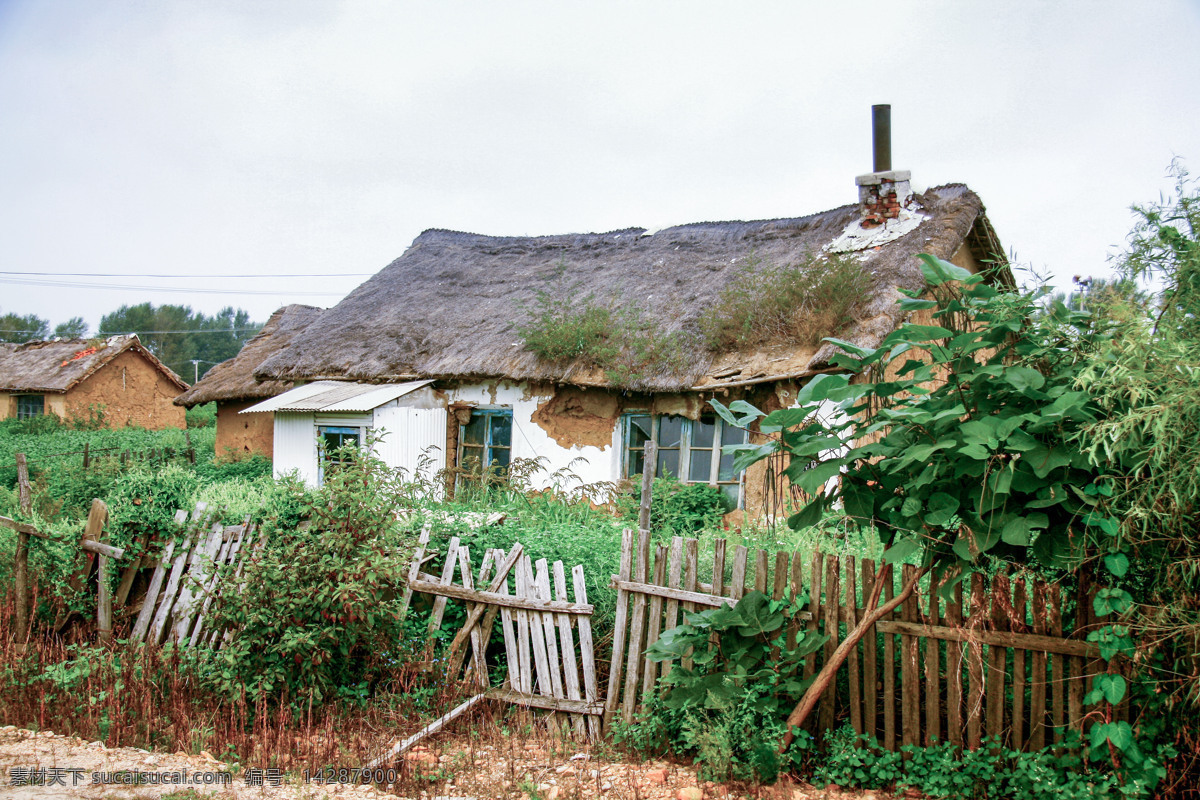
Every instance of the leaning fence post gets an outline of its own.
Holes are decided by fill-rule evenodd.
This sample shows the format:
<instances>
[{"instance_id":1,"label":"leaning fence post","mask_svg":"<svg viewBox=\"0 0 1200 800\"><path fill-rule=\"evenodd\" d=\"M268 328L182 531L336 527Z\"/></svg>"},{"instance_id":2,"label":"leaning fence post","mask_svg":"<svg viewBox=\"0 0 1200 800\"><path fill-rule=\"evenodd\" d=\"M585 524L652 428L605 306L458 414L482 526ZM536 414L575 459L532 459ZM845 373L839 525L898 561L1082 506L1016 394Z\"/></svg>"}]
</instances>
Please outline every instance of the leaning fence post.
<instances>
[{"instance_id":1,"label":"leaning fence post","mask_svg":"<svg viewBox=\"0 0 1200 800\"><path fill-rule=\"evenodd\" d=\"M19 651L23 651L29 624L28 550L29 534L18 530L16 551L14 557L14 577L16 597L16 634ZM31 494L26 457L24 453L17 453L16 458L18 477L20 510L27 519L31 509Z\"/></svg>"},{"instance_id":2,"label":"leaning fence post","mask_svg":"<svg viewBox=\"0 0 1200 800\"><path fill-rule=\"evenodd\" d=\"M97 636L99 642L107 642L111 640L112 628L112 617L111 596L108 584L108 555L98 551ZM92 502L81 543L81 549L89 551L84 542L98 542L107 519L107 507L103 500L96 498Z\"/></svg>"}]
</instances>

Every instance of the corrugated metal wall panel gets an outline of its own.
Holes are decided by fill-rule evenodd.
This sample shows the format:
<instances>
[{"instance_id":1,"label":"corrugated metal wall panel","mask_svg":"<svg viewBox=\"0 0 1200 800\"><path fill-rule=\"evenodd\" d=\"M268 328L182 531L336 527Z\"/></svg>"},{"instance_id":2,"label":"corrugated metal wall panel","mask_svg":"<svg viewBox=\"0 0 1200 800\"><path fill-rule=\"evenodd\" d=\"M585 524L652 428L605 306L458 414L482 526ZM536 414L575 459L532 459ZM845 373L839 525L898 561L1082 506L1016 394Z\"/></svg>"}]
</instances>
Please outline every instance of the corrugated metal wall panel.
<instances>
[{"instance_id":1,"label":"corrugated metal wall panel","mask_svg":"<svg viewBox=\"0 0 1200 800\"><path fill-rule=\"evenodd\" d=\"M317 486L317 455L314 417L313 413L298 413L276 412L274 416L274 433L273 462L275 475L280 476L297 470L306 485Z\"/></svg>"},{"instance_id":2,"label":"corrugated metal wall panel","mask_svg":"<svg viewBox=\"0 0 1200 800\"><path fill-rule=\"evenodd\" d=\"M381 459L390 466L404 469L409 479L420 468L428 479L446 465L447 412L445 408L425 409L393 407L376 409L374 415L376 432L384 435L376 447L376 451ZM422 463L423 457L430 460Z\"/></svg>"}]
</instances>

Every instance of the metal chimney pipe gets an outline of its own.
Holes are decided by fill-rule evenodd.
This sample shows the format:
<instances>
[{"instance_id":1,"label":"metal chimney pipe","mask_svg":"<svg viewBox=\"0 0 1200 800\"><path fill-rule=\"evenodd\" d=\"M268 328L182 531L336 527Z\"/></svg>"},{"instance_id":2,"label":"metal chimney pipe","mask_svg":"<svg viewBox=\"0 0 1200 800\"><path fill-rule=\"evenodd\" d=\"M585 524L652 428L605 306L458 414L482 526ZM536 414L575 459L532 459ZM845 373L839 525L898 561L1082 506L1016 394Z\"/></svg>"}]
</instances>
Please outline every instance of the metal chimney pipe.
<instances>
[{"instance_id":1,"label":"metal chimney pipe","mask_svg":"<svg viewBox=\"0 0 1200 800\"><path fill-rule=\"evenodd\" d=\"M873 139L874 173L891 171L891 135L890 104L872 105L872 127Z\"/></svg>"}]
</instances>

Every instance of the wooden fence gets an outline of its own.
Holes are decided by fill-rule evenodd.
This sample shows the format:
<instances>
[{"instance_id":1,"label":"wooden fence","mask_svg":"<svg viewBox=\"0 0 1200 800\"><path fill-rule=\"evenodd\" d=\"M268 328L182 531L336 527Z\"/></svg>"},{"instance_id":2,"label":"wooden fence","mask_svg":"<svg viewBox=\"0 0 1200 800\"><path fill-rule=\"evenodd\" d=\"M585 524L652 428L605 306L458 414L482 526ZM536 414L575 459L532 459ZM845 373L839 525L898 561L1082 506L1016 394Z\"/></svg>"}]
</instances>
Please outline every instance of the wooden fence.
<instances>
[{"instance_id":1,"label":"wooden fence","mask_svg":"<svg viewBox=\"0 0 1200 800\"><path fill-rule=\"evenodd\" d=\"M579 735L599 736L601 712L590 617L594 608L588 602L582 564L571 568L572 602L562 561L532 560L518 541L508 550L486 550L476 577L468 548L453 536L442 555L429 549L429 528L424 529L411 561L402 606L406 612L414 592L432 595L435 599L427 631L432 635L442 627L447 598L466 601L467 617L447 650L443 666L447 680L457 680L469 642L472 655L466 678L488 699L552 711L551 724L557 726L557 714L565 714L563 721ZM491 687L487 670L486 650L497 615L500 619L507 675L502 687ZM441 569L434 574L422 572L423 565L441 560Z\"/></svg>"},{"instance_id":2,"label":"wooden fence","mask_svg":"<svg viewBox=\"0 0 1200 800\"><path fill-rule=\"evenodd\" d=\"M178 511L174 520L182 526L181 539L173 538L166 543L159 558L153 560L146 558L130 566L124 575L117 595L122 604L139 570L154 567L129 638L131 642L145 641L156 644L168 638L179 645L192 646L203 643L217 649L228 639L228 632L212 627L210 615L212 604L224 595L236 596L245 578L244 571L251 558L265 544L257 529L246 519L241 525L227 526L209 523L205 503L198 503L190 516L184 511Z\"/></svg>"},{"instance_id":3,"label":"wooden fence","mask_svg":"<svg viewBox=\"0 0 1200 800\"><path fill-rule=\"evenodd\" d=\"M998 575L989 580L976 572L967 587L954 586L947 602L927 578L909 600L882 620L852 650L844 666L845 680L835 680L824 694L808 728L818 733L848 721L857 732L877 737L886 749L945 740L970 748L979 748L983 737L996 737L1012 748L1032 750L1060 740L1068 728L1082 730L1087 723L1082 702L1094 674L1104 670L1096 647L1084 639L1095 622L1090 612L1092 590L1085 579L1071 604L1056 585ZM669 545L652 546L647 533L624 532L620 573L612 578L618 595L605 718L633 719L644 695L670 666L645 659L645 648L664 630L682 622L680 613L734 602L754 589L776 598L808 591L808 607L792 623L830 638L806 663L805 675L814 675L863 615L863 605L874 589L876 565L872 560L814 554L807 562L796 554L735 547L729 564L725 540L716 540L710 563L700 564L698 541L676 537ZM894 598L915 568L908 566L881 589L883 600ZM1128 718L1127 700L1117 713Z\"/></svg>"}]
</instances>

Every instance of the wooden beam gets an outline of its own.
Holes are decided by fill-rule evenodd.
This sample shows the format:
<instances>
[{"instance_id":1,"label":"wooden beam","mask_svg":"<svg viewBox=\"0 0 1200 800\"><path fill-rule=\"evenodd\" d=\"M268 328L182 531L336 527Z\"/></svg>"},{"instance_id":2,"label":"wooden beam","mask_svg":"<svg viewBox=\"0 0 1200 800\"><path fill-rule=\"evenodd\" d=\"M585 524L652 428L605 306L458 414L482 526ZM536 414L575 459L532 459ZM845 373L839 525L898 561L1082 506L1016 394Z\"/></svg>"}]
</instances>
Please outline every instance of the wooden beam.
<instances>
[{"instance_id":1,"label":"wooden beam","mask_svg":"<svg viewBox=\"0 0 1200 800\"><path fill-rule=\"evenodd\" d=\"M508 689L497 688L489 690L486 694L487 697L522 706L579 714L598 716L604 714L604 704L597 702L592 702L516 692Z\"/></svg>"},{"instance_id":2,"label":"wooden beam","mask_svg":"<svg viewBox=\"0 0 1200 800\"><path fill-rule=\"evenodd\" d=\"M105 556L112 559L119 559L123 558L125 554L125 549L97 541L84 539L80 545L83 550Z\"/></svg>"},{"instance_id":3,"label":"wooden beam","mask_svg":"<svg viewBox=\"0 0 1200 800\"><path fill-rule=\"evenodd\" d=\"M718 595L680 589L664 586L660 586L621 579L614 575L610 583L610 588L627 591L632 594L641 594L660 597L712 607L718 607L724 605L734 605L735 601L731 598ZM794 618L802 620L808 620L812 618L811 612L799 612Z\"/></svg>"},{"instance_id":4,"label":"wooden beam","mask_svg":"<svg viewBox=\"0 0 1200 800\"><path fill-rule=\"evenodd\" d=\"M1070 656L1099 657L1099 647L1092 643L1049 636L964 628L960 629L900 621L880 620L875 627L883 633L911 635L955 642L971 642L1002 647L1016 648Z\"/></svg>"},{"instance_id":5,"label":"wooden beam","mask_svg":"<svg viewBox=\"0 0 1200 800\"><path fill-rule=\"evenodd\" d=\"M415 581L411 584L414 591L445 597L450 597L476 603L481 603L542 612L547 612L591 615L594 611L594 605L528 598L523 598L486 591L470 590L460 586L423 581Z\"/></svg>"}]
</instances>

